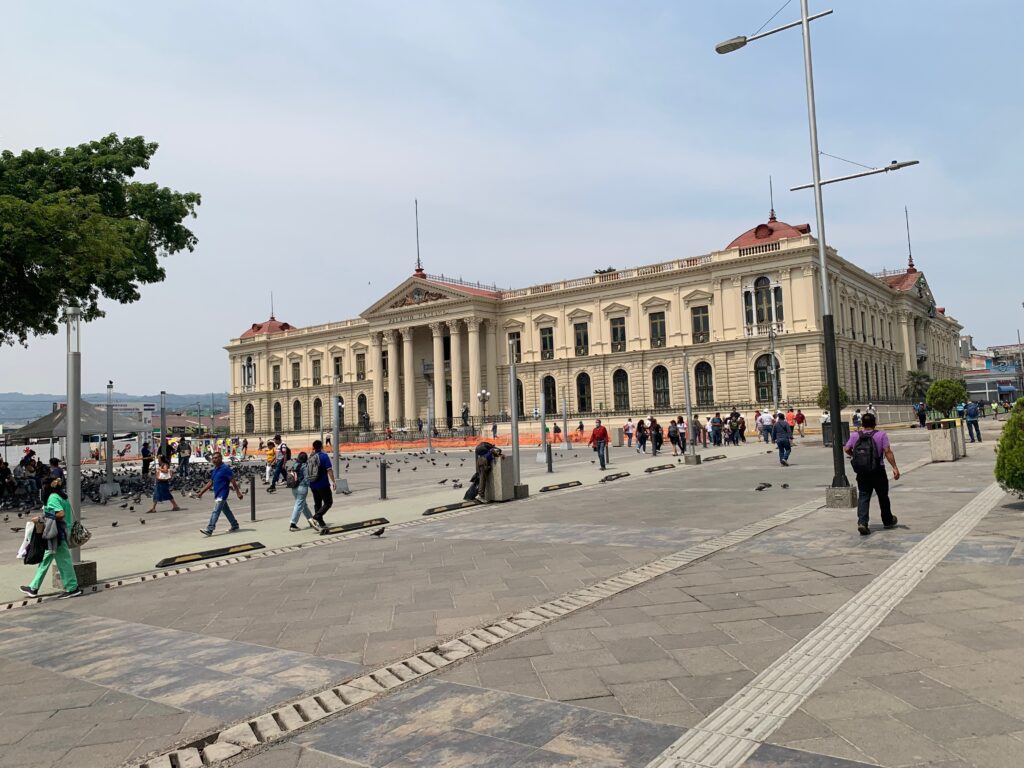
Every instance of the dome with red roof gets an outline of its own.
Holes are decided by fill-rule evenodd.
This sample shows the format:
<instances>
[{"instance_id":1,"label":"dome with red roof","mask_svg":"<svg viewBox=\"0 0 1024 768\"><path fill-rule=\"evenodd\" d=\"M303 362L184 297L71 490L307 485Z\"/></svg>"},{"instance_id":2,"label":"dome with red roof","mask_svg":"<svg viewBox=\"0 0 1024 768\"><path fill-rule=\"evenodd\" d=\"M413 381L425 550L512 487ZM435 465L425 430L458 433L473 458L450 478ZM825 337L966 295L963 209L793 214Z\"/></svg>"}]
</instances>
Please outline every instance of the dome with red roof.
<instances>
[{"instance_id":1,"label":"dome with red roof","mask_svg":"<svg viewBox=\"0 0 1024 768\"><path fill-rule=\"evenodd\" d=\"M275 317L271 315L268 321L261 323L255 323L242 334L240 338L250 338L259 335L270 334L293 329L293 326L285 322L277 321Z\"/></svg>"},{"instance_id":2,"label":"dome with red roof","mask_svg":"<svg viewBox=\"0 0 1024 768\"><path fill-rule=\"evenodd\" d=\"M744 248L769 243L783 239L801 237L810 233L810 224L791 225L777 220L773 209L771 210L768 222L760 224L737 237L725 249Z\"/></svg>"}]
</instances>

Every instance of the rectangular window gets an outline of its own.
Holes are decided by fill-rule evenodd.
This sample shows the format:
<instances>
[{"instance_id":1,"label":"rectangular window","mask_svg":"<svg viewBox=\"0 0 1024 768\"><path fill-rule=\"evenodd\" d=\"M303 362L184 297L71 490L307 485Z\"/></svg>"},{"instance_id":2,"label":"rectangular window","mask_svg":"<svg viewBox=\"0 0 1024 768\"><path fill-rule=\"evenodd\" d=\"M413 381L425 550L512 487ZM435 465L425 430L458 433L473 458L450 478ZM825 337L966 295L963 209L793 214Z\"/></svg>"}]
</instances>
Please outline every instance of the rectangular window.
<instances>
[{"instance_id":1,"label":"rectangular window","mask_svg":"<svg viewBox=\"0 0 1024 768\"><path fill-rule=\"evenodd\" d=\"M509 353L517 364L521 362L521 337L519 331L513 331L508 333Z\"/></svg>"},{"instance_id":2,"label":"rectangular window","mask_svg":"<svg viewBox=\"0 0 1024 768\"><path fill-rule=\"evenodd\" d=\"M850 309L850 330L851 338L854 339L856 338L856 334L855 325L856 327L855 318L855 311L852 306Z\"/></svg>"},{"instance_id":3,"label":"rectangular window","mask_svg":"<svg viewBox=\"0 0 1024 768\"><path fill-rule=\"evenodd\" d=\"M335 356L333 359L334 372L334 376L336 380L340 381L342 374L342 356Z\"/></svg>"},{"instance_id":4,"label":"rectangular window","mask_svg":"<svg viewBox=\"0 0 1024 768\"><path fill-rule=\"evenodd\" d=\"M891 320L888 324L888 334L889 348L893 350L893 336L892 325Z\"/></svg>"},{"instance_id":5,"label":"rectangular window","mask_svg":"<svg viewBox=\"0 0 1024 768\"><path fill-rule=\"evenodd\" d=\"M381 354L381 375L385 377L389 376L389 364L388 353L385 349Z\"/></svg>"},{"instance_id":6,"label":"rectangular window","mask_svg":"<svg viewBox=\"0 0 1024 768\"><path fill-rule=\"evenodd\" d=\"M356 356L356 379L361 381L366 379L366 357L365 353L358 353Z\"/></svg>"},{"instance_id":7,"label":"rectangular window","mask_svg":"<svg viewBox=\"0 0 1024 768\"><path fill-rule=\"evenodd\" d=\"M291 366L292 384L293 388L297 388L301 386L300 371L300 364L297 362L293 362Z\"/></svg>"},{"instance_id":8,"label":"rectangular window","mask_svg":"<svg viewBox=\"0 0 1024 768\"><path fill-rule=\"evenodd\" d=\"M877 343L876 324L876 320L874 316L871 319L872 339L872 343L875 344Z\"/></svg>"},{"instance_id":9,"label":"rectangular window","mask_svg":"<svg viewBox=\"0 0 1024 768\"><path fill-rule=\"evenodd\" d=\"M709 308L706 306L698 306L691 309L693 335L693 343L707 343L710 339L710 329Z\"/></svg>"},{"instance_id":10,"label":"rectangular window","mask_svg":"<svg viewBox=\"0 0 1024 768\"><path fill-rule=\"evenodd\" d=\"M586 322L574 323L575 356L589 356L589 340L588 325Z\"/></svg>"},{"instance_id":11,"label":"rectangular window","mask_svg":"<svg viewBox=\"0 0 1024 768\"><path fill-rule=\"evenodd\" d=\"M610 320L611 340L611 352L624 352L626 349L626 333L625 318L613 318Z\"/></svg>"},{"instance_id":12,"label":"rectangular window","mask_svg":"<svg viewBox=\"0 0 1024 768\"><path fill-rule=\"evenodd\" d=\"M652 312L649 317L650 326L651 348L660 348L665 346L666 340L665 312Z\"/></svg>"},{"instance_id":13,"label":"rectangular window","mask_svg":"<svg viewBox=\"0 0 1024 768\"><path fill-rule=\"evenodd\" d=\"M281 387L281 369L280 365L273 365L272 368L272 386L274 390L279 390Z\"/></svg>"},{"instance_id":14,"label":"rectangular window","mask_svg":"<svg viewBox=\"0 0 1024 768\"><path fill-rule=\"evenodd\" d=\"M540 336L541 360L550 360L554 358L554 350L553 327L540 328Z\"/></svg>"},{"instance_id":15,"label":"rectangular window","mask_svg":"<svg viewBox=\"0 0 1024 768\"><path fill-rule=\"evenodd\" d=\"M861 312L861 329L862 341L866 343L866 316L865 312Z\"/></svg>"},{"instance_id":16,"label":"rectangular window","mask_svg":"<svg viewBox=\"0 0 1024 768\"><path fill-rule=\"evenodd\" d=\"M314 386L320 385L321 381L321 360L312 360L312 382Z\"/></svg>"}]
</instances>

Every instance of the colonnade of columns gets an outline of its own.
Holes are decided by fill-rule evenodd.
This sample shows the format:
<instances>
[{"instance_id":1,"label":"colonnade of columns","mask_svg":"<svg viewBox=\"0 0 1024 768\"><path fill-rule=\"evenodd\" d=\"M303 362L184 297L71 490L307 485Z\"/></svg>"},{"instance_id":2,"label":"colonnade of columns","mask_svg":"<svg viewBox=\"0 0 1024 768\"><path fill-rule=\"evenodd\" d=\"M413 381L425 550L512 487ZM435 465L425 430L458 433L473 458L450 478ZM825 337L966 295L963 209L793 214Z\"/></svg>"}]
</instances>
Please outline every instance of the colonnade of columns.
<instances>
[{"instance_id":1,"label":"colonnade of columns","mask_svg":"<svg viewBox=\"0 0 1024 768\"><path fill-rule=\"evenodd\" d=\"M478 420L483 415L482 404L476 396L485 386L495 393L500 385L497 380L497 327L493 320L471 317L430 323L426 326L408 326L371 333L369 366L373 372L372 391L374 421L382 421L385 416L383 402L387 391L389 408L388 418L392 421L415 420L423 404L417 401L416 379L425 373L417 364L414 340L417 327L430 330L433 392L433 410L436 419L443 419L447 412L447 386L450 382L453 417L458 418L464 402L468 405L471 415ZM450 365L446 366L444 351L445 331L450 337ZM462 339L465 332L467 340L468 360L464 360ZM464 385L464 366L468 368L468 393ZM382 354L386 349L388 365L385 375Z\"/></svg>"}]
</instances>

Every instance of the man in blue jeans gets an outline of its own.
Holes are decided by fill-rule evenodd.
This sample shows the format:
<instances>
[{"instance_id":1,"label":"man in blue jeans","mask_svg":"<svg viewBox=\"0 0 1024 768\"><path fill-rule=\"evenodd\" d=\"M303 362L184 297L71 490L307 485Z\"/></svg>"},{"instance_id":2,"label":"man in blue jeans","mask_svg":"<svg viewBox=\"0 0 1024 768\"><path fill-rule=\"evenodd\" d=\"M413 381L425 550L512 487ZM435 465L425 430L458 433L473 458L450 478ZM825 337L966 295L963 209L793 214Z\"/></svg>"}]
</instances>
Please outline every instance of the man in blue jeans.
<instances>
[{"instance_id":1,"label":"man in blue jeans","mask_svg":"<svg viewBox=\"0 0 1024 768\"><path fill-rule=\"evenodd\" d=\"M230 466L224 464L222 455L219 451L212 454L211 459L213 466L210 479L197 494L197 498L201 498L205 492L212 487L215 495L215 505L207 527L199 530L202 534L208 537L212 535L222 511L231 526L230 532L235 532L239 530L239 524L229 507L227 498L230 490L234 490L240 501L243 497Z\"/></svg>"},{"instance_id":2,"label":"man in blue jeans","mask_svg":"<svg viewBox=\"0 0 1024 768\"><path fill-rule=\"evenodd\" d=\"M972 401L968 403L965 409L965 419L971 443L975 442L975 437L979 443L982 441L979 420L981 414L980 409L977 403Z\"/></svg>"},{"instance_id":3,"label":"man in blue jeans","mask_svg":"<svg viewBox=\"0 0 1024 768\"><path fill-rule=\"evenodd\" d=\"M606 428L602 426L601 420L597 419L588 444L593 446L597 452L601 470L606 470L606 451L609 440L609 435Z\"/></svg>"},{"instance_id":4,"label":"man in blue jeans","mask_svg":"<svg viewBox=\"0 0 1024 768\"><path fill-rule=\"evenodd\" d=\"M270 485L267 490L268 494L276 491L276 485L278 478L286 475L286 466L290 452L278 433L274 438L274 445L276 445L276 453Z\"/></svg>"},{"instance_id":5,"label":"man in blue jeans","mask_svg":"<svg viewBox=\"0 0 1024 768\"><path fill-rule=\"evenodd\" d=\"M787 421L783 413L779 412L775 421L772 427L772 437L775 443L779 453L779 459L782 466L789 466L788 461L791 452L792 438L792 430Z\"/></svg>"}]
</instances>

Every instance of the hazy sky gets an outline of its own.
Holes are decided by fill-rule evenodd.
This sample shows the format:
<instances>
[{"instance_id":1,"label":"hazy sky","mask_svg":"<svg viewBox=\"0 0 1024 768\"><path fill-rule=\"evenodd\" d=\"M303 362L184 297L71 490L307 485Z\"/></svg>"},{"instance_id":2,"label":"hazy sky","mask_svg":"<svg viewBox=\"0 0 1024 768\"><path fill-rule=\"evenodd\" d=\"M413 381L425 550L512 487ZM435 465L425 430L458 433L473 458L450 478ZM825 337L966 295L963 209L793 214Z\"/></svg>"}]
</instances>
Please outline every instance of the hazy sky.
<instances>
[{"instance_id":1,"label":"hazy sky","mask_svg":"<svg viewBox=\"0 0 1024 768\"><path fill-rule=\"evenodd\" d=\"M723 57L713 52L716 41L757 30L784 0L489 2L485 0L375 2L34 2L6 3L0 45L4 85L0 148L69 146L108 134L142 135L161 144L147 179L204 195L197 221L198 251L169 258L165 283L147 287L136 305L117 306L83 330L83 390L100 391L109 377L125 392L225 390L228 385L227 340L268 316L272 289L278 318L300 326L356 316L410 274L414 265L413 197L420 199L422 253L426 270L510 287L589 274L597 267L624 267L706 253L768 217L768 175L774 176L778 218L794 224L814 221L812 193L787 190L811 179L800 30L781 33ZM1022 156L1021 47L996 32L1023 27L1019 2L835 2L836 14L812 23L821 151L869 165L918 158L917 168L825 188L827 239L843 256L872 271L906 264L903 206L909 206L915 258L938 299L981 345L1011 342L1024 322L1018 242ZM64 392L64 340L62 335L0 350L0 390ZM821 170L826 178L857 170L826 156ZM798 18L799 2L792 0L770 27Z\"/></svg>"}]
</instances>

